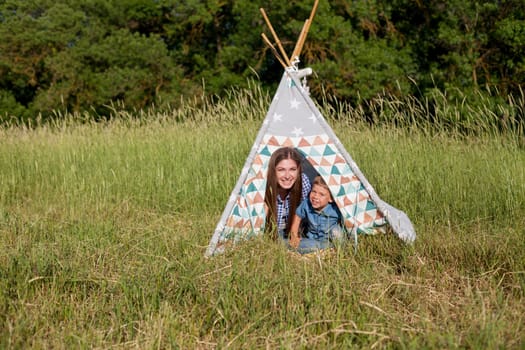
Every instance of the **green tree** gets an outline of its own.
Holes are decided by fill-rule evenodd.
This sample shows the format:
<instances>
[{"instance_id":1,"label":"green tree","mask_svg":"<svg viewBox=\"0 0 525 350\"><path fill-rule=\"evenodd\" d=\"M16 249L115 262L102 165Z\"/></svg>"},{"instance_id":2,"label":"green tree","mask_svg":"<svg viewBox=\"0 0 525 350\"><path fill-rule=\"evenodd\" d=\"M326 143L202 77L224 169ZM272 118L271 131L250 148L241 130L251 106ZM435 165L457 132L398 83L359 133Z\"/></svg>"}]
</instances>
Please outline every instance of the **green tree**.
<instances>
[{"instance_id":1,"label":"green tree","mask_svg":"<svg viewBox=\"0 0 525 350\"><path fill-rule=\"evenodd\" d=\"M51 83L46 91L38 94L35 99L34 104L38 110L50 110L63 103L68 107L77 110L93 107L99 108L114 101L123 101L124 105L139 108L143 108L154 102L161 92L179 94L181 89L177 79L182 75L172 67L166 47L160 39L154 36L148 38L138 34L133 34L122 28L92 43L87 40L81 40L72 47L46 59L45 63L48 68L51 79Z\"/></svg>"},{"instance_id":2,"label":"green tree","mask_svg":"<svg viewBox=\"0 0 525 350\"><path fill-rule=\"evenodd\" d=\"M8 1L1 5L0 36L4 39L0 43L0 69L3 74L0 88L10 91L18 104L37 112L49 112L55 109L82 110L93 108L102 112L104 105L121 99L128 108L144 108L160 96L175 95L181 93L184 82L182 71L174 65L163 40L155 34L145 35L131 32L127 29L107 25L104 18L98 18L99 5L107 10L108 17L117 12L109 4L95 1L87 2L71 2L71 7L64 2L40 1L30 2Z\"/></svg>"},{"instance_id":3,"label":"green tree","mask_svg":"<svg viewBox=\"0 0 525 350\"><path fill-rule=\"evenodd\" d=\"M44 62L46 58L64 49L76 40L76 35L81 29L83 15L61 4L54 4L49 1L39 1L29 4L18 1L7 1L0 6L2 17L0 24L0 60L1 86L10 90L17 101L24 105L28 106L48 79L48 73Z\"/></svg>"},{"instance_id":4,"label":"green tree","mask_svg":"<svg viewBox=\"0 0 525 350\"><path fill-rule=\"evenodd\" d=\"M316 68L327 92L345 100L355 100L359 98L369 99L384 93L393 94L409 93L413 87L410 78L416 74L416 67L411 48L404 40L402 35L391 20L388 7L380 1L368 1L364 0L349 2L340 0L320 5L315 25L311 29L305 48L304 58Z\"/></svg>"},{"instance_id":5,"label":"green tree","mask_svg":"<svg viewBox=\"0 0 525 350\"><path fill-rule=\"evenodd\" d=\"M470 90L489 85L495 87L503 94L517 92L525 80L524 69L524 49L525 3L521 0L496 0L475 2L456 0L449 1L439 0L416 2L405 0L396 0L392 2L393 9L392 20L397 23L397 27L407 39L413 50L418 67L420 87L429 88Z\"/></svg>"},{"instance_id":6,"label":"green tree","mask_svg":"<svg viewBox=\"0 0 525 350\"><path fill-rule=\"evenodd\" d=\"M232 86L246 86L249 78L257 77L264 87L274 87L284 70L260 38L261 31L272 37L259 11L261 7L265 9L288 55L292 52L304 22L309 16L314 0L128 0L0 0L0 114L11 113L30 115L55 109L81 110L92 108L102 113L106 104L120 99L129 108L144 108L154 102L176 103L182 95L221 94ZM324 91L344 101L370 100L381 94L432 96L434 89L446 90L449 98L474 97L486 86L500 94L520 93L525 77L525 3L521 0L496 0L472 2L456 0L413 1L409 0L321 0L302 53L300 67L311 66L320 79L311 79L312 94L317 97Z\"/></svg>"}]
</instances>

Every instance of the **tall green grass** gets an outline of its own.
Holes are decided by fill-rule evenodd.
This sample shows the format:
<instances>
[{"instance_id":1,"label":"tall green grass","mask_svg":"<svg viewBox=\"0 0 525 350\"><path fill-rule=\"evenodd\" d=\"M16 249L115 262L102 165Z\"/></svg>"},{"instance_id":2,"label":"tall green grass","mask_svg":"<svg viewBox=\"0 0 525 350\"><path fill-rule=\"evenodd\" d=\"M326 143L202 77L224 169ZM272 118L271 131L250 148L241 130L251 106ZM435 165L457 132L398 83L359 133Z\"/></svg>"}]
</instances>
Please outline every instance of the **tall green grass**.
<instances>
[{"instance_id":1,"label":"tall green grass","mask_svg":"<svg viewBox=\"0 0 525 350\"><path fill-rule=\"evenodd\" d=\"M96 123L71 115L61 121L29 128L15 125L0 129L0 348L9 348L330 348L520 348L524 347L525 281L525 152L517 136L486 132L475 135L443 130L435 132L423 127L397 127L387 122L371 128L344 113L336 116L325 110L333 129L382 198L410 215L419 236L413 246L406 246L391 235L361 237L357 252L346 246L324 256L298 257L265 238L253 239L224 254L210 259L203 258L206 247L255 137L266 108L267 96L233 94L230 101L199 101L180 110L132 115L116 111L112 121Z\"/></svg>"}]
</instances>

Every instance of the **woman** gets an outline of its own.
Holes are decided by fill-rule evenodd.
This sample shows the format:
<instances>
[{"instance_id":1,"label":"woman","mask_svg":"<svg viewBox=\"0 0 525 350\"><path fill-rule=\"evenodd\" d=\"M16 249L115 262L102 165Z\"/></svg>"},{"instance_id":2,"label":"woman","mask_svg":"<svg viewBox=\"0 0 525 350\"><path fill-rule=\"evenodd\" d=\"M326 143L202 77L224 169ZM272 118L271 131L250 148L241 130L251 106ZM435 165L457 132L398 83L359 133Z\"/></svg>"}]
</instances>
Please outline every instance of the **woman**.
<instances>
[{"instance_id":1,"label":"woman","mask_svg":"<svg viewBox=\"0 0 525 350\"><path fill-rule=\"evenodd\" d=\"M269 163L267 183L265 196L266 216L266 229L272 236L275 240L278 236L283 239L288 238L291 224L290 216L292 217L302 200L308 197L311 187L308 177L303 173L301 165L302 157L300 153L295 149L291 147L284 147L275 151L271 157Z\"/></svg>"}]
</instances>

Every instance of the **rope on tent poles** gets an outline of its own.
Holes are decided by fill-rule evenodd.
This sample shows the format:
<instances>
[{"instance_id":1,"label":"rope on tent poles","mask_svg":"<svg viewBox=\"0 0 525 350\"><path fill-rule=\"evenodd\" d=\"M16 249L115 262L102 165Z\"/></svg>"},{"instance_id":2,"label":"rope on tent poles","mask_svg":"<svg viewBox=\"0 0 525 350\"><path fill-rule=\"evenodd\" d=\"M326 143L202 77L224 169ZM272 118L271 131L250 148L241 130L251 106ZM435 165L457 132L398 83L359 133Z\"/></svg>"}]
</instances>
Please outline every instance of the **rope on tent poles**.
<instances>
[{"instance_id":1,"label":"rope on tent poles","mask_svg":"<svg viewBox=\"0 0 525 350\"><path fill-rule=\"evenodd\" d=\"M287 67L291 67L292 65L283 47L282 46L280 41L268 18L264 9L260 7L260 11L272 34L276 43L279 48L287 66Z\"/></svg>"}]
</instances>

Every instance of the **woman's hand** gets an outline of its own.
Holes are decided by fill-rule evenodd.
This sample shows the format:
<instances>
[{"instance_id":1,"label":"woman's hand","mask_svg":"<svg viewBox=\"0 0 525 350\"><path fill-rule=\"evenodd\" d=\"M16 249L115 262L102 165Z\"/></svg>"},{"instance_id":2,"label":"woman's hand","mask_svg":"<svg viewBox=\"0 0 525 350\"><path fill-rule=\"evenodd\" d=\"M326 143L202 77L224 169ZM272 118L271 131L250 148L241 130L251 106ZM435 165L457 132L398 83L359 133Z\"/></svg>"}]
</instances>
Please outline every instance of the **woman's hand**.
<instances>
[{"instance_id":1,"label":"woman's hand","mask_svg":"<svg viewBox=\"0 0 525 350\"><path fill-rule=\"evenodd\" d=\"M291 233L289 242L291 247L295 249L297 249L299 245L300 241L300 238L297 232L293 233Z\"/></svg>"},{"instance_id":2,"label":"woman's hand","mask_svg":"<svg viewBox=\"0 0 525 350\"><path fill-rule=\"evenodd\" d=\"M299 245L300 241L299 229L301 221L301 218L296 214L295 214L292 220L290 231L290 238L289 243L292 248L297 249Z\"/></svg>"}]
</instances>

